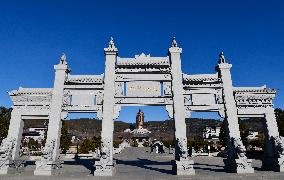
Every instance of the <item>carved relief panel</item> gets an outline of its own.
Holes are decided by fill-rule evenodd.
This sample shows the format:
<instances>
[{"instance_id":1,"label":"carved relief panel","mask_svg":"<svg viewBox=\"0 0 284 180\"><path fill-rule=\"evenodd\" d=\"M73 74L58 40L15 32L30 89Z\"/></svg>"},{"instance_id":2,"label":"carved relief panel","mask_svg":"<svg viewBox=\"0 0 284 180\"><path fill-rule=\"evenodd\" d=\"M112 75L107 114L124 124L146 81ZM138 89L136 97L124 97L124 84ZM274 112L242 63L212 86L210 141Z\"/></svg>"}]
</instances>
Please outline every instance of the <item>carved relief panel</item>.
<instances>
[{"instance_id":1,"label":"carved relief panel","mask_svg":"<svg viewBox=\"0 0 284 180\"><path fill-rule=\"evenodd\" d=\"M184 104L187 105L192 105L192 95L184 95Z\"/></svg>"},{"instance_id":2,"label":"carved relief panel","mask_svg":"<svg viewBox=\"0 0 284 180\"><path fill-rule=\"evenodd\" d=\"M163 82L163 87L164 93L163 91L164 95L165 96L171 96L172 95L171 82Z\"/></svg>"},{"instance_id":3,"label":"carved relief panel","mask_svg":"<svg viewBox=\"0 0 284 180\"><path fill-rule=\"evenodd\" d=\"M96 104L98 105L102 105L103 103L103 91L98 91L98 93L96 95Z\"/></svg>"},{"instance_id":4,"label":"carved relief panel","mask_svg":"<svg viewBox=\"0 0 284 180\"><path fill-rule=\"evenodd\" d=\"M218 104L223 104L224 103L223 98L223 90L222 89L218 89L216 95L215 96L217 105Z\"/></svg>"},{"instance_id":5,"label":"carved relief panel","mask_svg":"<svg viewBox=\"0 0 284 180\"><path fill-rule=\"evenodd\" d=\"M124 96L124 82L115 82L115 96L120 97Z\"/></svg>"}]
</instances>

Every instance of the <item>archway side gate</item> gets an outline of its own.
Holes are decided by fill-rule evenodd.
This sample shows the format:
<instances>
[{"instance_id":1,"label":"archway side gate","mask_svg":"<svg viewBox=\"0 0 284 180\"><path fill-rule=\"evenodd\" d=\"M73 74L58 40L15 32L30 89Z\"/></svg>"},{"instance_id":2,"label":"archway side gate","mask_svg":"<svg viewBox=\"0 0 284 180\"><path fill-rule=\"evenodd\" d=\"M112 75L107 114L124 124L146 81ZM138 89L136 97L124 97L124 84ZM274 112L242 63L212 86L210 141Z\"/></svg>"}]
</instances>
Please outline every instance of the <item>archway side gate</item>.
<instances>
[{"instance_id":1,"label":"archway side gate","mask_svg":"<svg viewBox=\"0 0 284 180\"><path fill-rule=\"evenodd\" d=\"M182 49L178 47L174 38L167 57L151 57L145 54L137 55L133 58L124 58L118 57L118 51L112 38L108 47L104 49L105 55L105 73L101 75L71 75L65 55L61 57L59 64L55 65L55 79L53 88L20 88L9 93L14 104L7 138L3 140L0 149L1 156L0 163L0 174L6 174L17 169L22 166L19 155L24 118L48 118L49 122L46 145L43 149L43 154L40 160L36 162L36 168L33 175L50 175L59 171L63 167L59 155L59 149L61 130L61 120L66 118L68 112L96 112L98 117L102 120L102 133L101 156L100 161L95 162L94 176L112 176L114 171L113 152L113 137L114 121L118 116L122 105L165 105L170 116L175 122L175 137L176 145L174 170L177 175L194 175L193 161L188 157L185 118L190 116L190 112L197 111L210 111L217 112L226 120L228 156L224 161L226 169L238 173L253 173L255 169L251 168L251 160L246 157L244 147L240 137L238 117L265 117L266 123L266 134L265 157L263 167L279 171L284 171L283 140L279 135L272 102L277 91L264 87L233 87L230 70L232 65L227 63L223 54L220 54L216 74L203 74L193 75L183 74L181 70L181 57Z\"/></svg>"}]
</instances>

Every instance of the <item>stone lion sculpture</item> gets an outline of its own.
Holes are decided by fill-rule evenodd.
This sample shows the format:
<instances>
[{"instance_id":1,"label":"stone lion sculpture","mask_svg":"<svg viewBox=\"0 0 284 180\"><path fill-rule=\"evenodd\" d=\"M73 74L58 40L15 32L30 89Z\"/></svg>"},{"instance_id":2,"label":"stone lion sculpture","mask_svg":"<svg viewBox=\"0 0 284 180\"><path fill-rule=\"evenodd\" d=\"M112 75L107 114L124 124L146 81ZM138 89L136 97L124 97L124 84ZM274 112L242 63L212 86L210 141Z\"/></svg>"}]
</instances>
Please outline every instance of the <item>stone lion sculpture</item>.
<instances>
[{"instance_id":1,"label":"stone lion sculpture","mask_svg":"<svg viewBox=\"0 0 284 180\"><path fill-rule=\"evenodd\" d=\"M101 150L101 157L104 159L108 159L106 158L110 157L110 141L105 139L102 141Z\"/></svg>"},{"instance_id":2,"label":"stone lion sculpture","mask_svg":"<svg viewBox=\"0 0 284 180\"><path fill-rule=\"evenodd\" d=\"M274 144L277 155L284 155L284 137L278 136L274 137L272 137L273 139Z\"/></svg>"},{"instance_id":3,"label":"stone lion sculpture","mask_svg":"<svg viewBox=\"0 0 284 180\"><path fill-rule=\"evenodd\" d=\"M6 138L2 140L2 143L0 147L0 158L2 159L6 159L10 157L11 157L13 148L14 148L15 143L15 139L12 139Z\"/></svg>"},{"instance_id":4,"label":"stone lion sculpture","mask_svg":"<svg viewBox=\"0 0 284 180\"><path fill-rule=\"evenodd\" d=\"M52 156L55 145L55 140L53 140L47 143L46 144L42 151L42 156L43 160L47 160L48 161L52 159Z\"/></svg>"},{"instance_id":5,"label":"stone lion sculpture","mask_svg":"<svg viewBox=\"0 0 284 180\"><path fill-rule=\"evenodd\" d=\"M235 138L233 137L232 139L236 154L238 157L239 158L243 158L247 157L245 155L246 149L241 140L241 138Z\"/></svg>"},{"instance_id":6,"label":"stone lion sculpture","mask_svg":"<svg viewBox=\"0 0 284 180\"><path fill-rule=\"evenodd\" d=\"M101 157L99 162L97 168L102 169L106 169L109 164L111 160L110 159L110 145L111 141L108 139L102 139L101 149L100 154Z\"/></svg>"},{"instance_id":7,"label":"stone lion sculpture","mask_svg":"<svg viewBox=\"0 0 284 180\"><path fill-rule=\"evenodd\" d=\"M177 143L178 147L177 151L178 149L178 154L180 158L185 159L187 158L187 153L188 155L187 150L187 148L186 139L182 138L177 138Z\"/></svg>"},{"instance_id":8,"label":"stone lion sculpture","mask_svg":"<svg viewBox=\"0 0 284 180\"><path fill-rule=\"evenodd\" d=\"M55 160L53 160L53 151L55 147L55 140L50 140L52 141L48 141L45 146L42 150L42 155L41 160L37 161L36 162L36 169L44 169L49 170L51 165L52 170L53 169L58 169L62 168L62 162L59 157ZM51 161L53 162L50 162Z\"/></svg>"}]
</instances>

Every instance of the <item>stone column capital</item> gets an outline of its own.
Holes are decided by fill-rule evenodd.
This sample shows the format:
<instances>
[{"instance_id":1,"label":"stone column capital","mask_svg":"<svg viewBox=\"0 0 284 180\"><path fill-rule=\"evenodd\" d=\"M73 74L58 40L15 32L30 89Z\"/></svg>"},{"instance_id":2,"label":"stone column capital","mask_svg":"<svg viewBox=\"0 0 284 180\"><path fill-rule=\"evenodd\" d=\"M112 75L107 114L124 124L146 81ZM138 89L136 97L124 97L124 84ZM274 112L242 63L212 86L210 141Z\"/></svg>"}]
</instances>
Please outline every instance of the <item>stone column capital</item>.
<instances>
[{"instance_id":1,"label":"stone column capital","mask_svg":"<svg viewBox=\"0 0 284 180\"><path fill-rule=\"evenodd\" d=\"M67 70L68 68L68 66L64 64L56 64L58 65L54 65L54 69L57 70Z\"/></svg>"},{"instance_id":2,"label":"stone column capital","mask_svg":"<svg viewBox=\"0 0 284 180\"><path fill-rule=\"evenodd\" d=\"M177 53L181 54L182 52L182 48L178 47L170 47L168 50L169 54L176 53Z\"/></svg>"},{"instance_id":3,"label":"stone column capital","mask_svg":"<svg viewBox=\"0 0 284 180\"><path fill-rule=\"evenodd\" d=\"M232 69L232 64L225 63L222 63L218 64L219 69L222 70L227 70L225 69L230 70L231 67Z\"/></svg>"},{"instance_id":4,"label":"stone column capital","mask_svg":"<svg viewBox=\"0 0 284 180\"><path fill-rule=\"evenodd\" d=\"M118 53L118 49L116 48L112 49L108 48L104 48L104 51L105 55L117 55Z\"/></svg>"},{"instance_id":5,"label":"stone column capital","mask_svg":"<svg viewBox=\"0 0 284 180\"><path fill-rule=\"evenodd\" d=\"M105 55L117 55L118 54L118 50L115 45L113 38L111 37L109 42L109 46L106 48L104 48L104 51Z\"/></svg>"}]
</instances>

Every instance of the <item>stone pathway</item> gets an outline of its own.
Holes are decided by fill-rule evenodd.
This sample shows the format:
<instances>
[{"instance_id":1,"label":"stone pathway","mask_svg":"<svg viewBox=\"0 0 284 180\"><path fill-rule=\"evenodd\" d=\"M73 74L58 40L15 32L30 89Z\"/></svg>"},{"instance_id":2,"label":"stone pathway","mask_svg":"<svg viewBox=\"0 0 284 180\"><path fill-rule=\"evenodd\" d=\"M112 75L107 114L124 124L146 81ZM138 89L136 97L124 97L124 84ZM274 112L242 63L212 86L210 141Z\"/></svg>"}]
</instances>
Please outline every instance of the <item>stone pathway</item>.
<instances>
[{"instance_id":1,"label":"stone pathway","mask_svg":"<svg viewBox=\"0 0 284 180\"><path fill-rule=\"evenodd\" d=\"M150 153L148 148L126 148L122 153L114 156L116 160L116 173L114 177L94 177L91 173L92 167L92 163L90 160L86 160L74 161L76 160L65 161L62 174L50 177L40 176L33 176L33 170L35 167L34 162L29 162L25 171L20 174L0 176L0 180L10 180L15 179L20 180L24 179L35 180L39 179L42 180L58 180L93 179L103 179L134 180L143 179L147 180L158 179L195 179L205 180L218 179L222 180L233 179L270 179L268 180L277 179L284 179L284 173L273 172L269 171L260 171L261 163L259 160L253 160L253 167L256 169L254 174L239 175L234 173L226 173L223 169L224 164L223 163L222 158L216 157L194 157L196 174L195 176L178 177L172 174L171 167L172 169L171 162L174 158L174 155L164 154L160 154Z\"/></svg>"}]
</instances>

